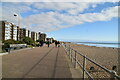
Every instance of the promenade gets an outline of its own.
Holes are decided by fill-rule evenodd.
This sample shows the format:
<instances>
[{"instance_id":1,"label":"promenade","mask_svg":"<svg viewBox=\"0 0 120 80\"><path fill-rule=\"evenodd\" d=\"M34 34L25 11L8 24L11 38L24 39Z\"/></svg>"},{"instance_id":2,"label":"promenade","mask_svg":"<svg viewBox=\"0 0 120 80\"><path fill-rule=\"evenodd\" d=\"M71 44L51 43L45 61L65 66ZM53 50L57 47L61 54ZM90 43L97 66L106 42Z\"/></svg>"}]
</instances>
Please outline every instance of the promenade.
<instances>
[{"instance_id":1,"label":"promenade","mask_svg":"<svg viewBox=\"0 0 120 80\"><path fill-rule=\"evenodd\" d=\"M34 48L22 50L20 51L14 51L9 54L5 55L2 56L2 71L3 69L2 74L3 78L71 78L75 75L76 77L80 77L74 74L76 74L74 70L73 71L73 67L68 60L64 49L62 46L59 48L57 48L53 45L52 44L49 48L45 45L46 46Z\"/></svg>"}]
</instances>

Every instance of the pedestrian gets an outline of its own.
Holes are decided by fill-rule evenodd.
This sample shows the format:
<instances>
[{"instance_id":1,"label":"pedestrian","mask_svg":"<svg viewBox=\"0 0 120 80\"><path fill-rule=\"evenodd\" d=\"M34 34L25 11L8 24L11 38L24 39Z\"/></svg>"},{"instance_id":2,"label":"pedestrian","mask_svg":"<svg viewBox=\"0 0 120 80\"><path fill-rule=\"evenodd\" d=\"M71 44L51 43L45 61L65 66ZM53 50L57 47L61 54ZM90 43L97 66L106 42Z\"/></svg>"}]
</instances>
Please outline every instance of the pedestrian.
<instances>
[{"instance_id":1,"label":"pedestrian","mask_svg":"<svg viewBox=\"0 0 120 80\"><path fill-rule=\"evenodd\" d=\"M43 46L44 42L43 40L40 40L39 45L41 48Z\"/></svg>"},{"instance_id":2,"label":"pedestrian","mask_svg":"<svg viewBox=\"0 0 120 80\"><path fill-rule=\"evenodd\" d=\"M56 40L55 43L56 48L58 43Z\"/></svg>"},{"instance_id":3,"label":"pedestrian","mask_svg":"<svg viewBox=\"0 0 120 80\"><path fill-rule=\"evenodd\" d=\"M49 48L50 46L50 41L48 39L47 44Z\"/></svg>"},{"instance_id":4,"label":"pedestrian","mask_svg":"<svg viewBox=\"0 0 120 80\"><path fill-rule=\"evenodd\" d=\"M57 44L59 48L60 46L60 42L58 40Z\"/></svg>"},{"instance_id":5,"label":"pedestrian","mask_svg":"<svg viewBox=\"0 0 120 80\"><path fill-rule=\"evenodd\" d=\"M39 41L39 47L43 47L41 45L41 41Z\"/></svg>"}]
</instances>

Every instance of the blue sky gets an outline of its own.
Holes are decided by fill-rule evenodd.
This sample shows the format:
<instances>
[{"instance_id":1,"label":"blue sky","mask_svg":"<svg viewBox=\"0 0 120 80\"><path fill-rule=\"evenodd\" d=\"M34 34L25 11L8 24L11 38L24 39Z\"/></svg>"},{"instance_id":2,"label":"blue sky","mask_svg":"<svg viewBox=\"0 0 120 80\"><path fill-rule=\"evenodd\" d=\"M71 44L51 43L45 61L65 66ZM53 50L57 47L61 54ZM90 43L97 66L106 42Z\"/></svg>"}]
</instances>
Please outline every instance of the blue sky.
<instances>
[{"instance_id":1,"label":"blue sky","mask_svg":"<svg viewBox=\"0 0 120 80\"><path fill-rule=\"evenodd\" d=\"M54 37L59 40L69 41L67 40L74 41L117 41L118 39L118 22L117 18L113 18L112 20L108 21L100 21L93 23L88 23L79 25L72 27L59 30L51 32L47 32L48 36L50 36Z\"/></svg>"},{"instance_id":2,"label":"blue sky","mask_svg":"<svg viewBox=\"0 0 120 80\"><path fill-rule=\"evenodd\" d=\"M117 11L118 3L106 2L90 3L86 2L84 3L80 2L74 3L71 2L67 3L59 3L61 2L53 3L49 3L47 2L43 3L39 2L31 3L15 3L9 2L11 3L2 3L2 7L3 11L2 12L3 20L7 20L16 24L17 24L17 21L15 17L13 17L14 12L15 13L18 14L21 19L21 27L23 27L32 31L38 32L42 32L46 33L48 37L53 37L58 40L65 40L70 41L68 40L79 41L117 41L118 39L118 13Z\"/></svg>"}]
</instances>

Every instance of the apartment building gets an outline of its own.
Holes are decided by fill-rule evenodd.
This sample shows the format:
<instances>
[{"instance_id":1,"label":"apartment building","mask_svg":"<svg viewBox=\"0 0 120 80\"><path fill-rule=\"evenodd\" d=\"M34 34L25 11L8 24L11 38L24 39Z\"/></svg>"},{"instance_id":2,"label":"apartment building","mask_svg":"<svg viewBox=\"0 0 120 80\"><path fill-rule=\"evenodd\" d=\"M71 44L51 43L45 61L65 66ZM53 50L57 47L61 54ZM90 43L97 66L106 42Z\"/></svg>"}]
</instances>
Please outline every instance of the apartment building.
<instances>
[{"instance_id":1,"label":"apartment building","mask_svg":"<svg viewBox=\"0 0 120 80\"><path fill-rule=\"evenodd\" d=\"M25 36L26 38L26 29L24 28L20 28L19 38L20 42Z\"/></svg>"},{"instance_id":2,"label":"apartment building","mask_svg":"<svg viewBox=\"0 0 120 80\"><path fill-rule=\"evenodd\" d=\"M31 38L34 42L35 40L35 32L31 32Z\"/></svg>"},{"instance_id":3,"label":"apartment building","mask_svg":"<svg viewBox=\"0 0 120 80\"><path fill-rule=\"evenodd\" d=\"M0 36L2 36L0 39L0 44L3 44L1 42L4 40L13 39L18 41L22 41L23 37L28 37L32 39L33 41L40 40L46 41L46 34L42 33L38 32L40 33L32 32L29 30L24 29L26 28L20 28L20 27L13 24L9 22L5 21L0 21L0 25L1 23L0 28Z\"/></svg>"},{"instance_id":4,"label":"apartment building","mask_svg":"<svg viewBox=\"0 0 120 80\"><path fill-rule=\"evenodd\" d=\"M45 33L41 33L40 36L40 40L46 41L46 34Z\"/></svg>"},{"instance_id":5,"label":"apartment building","mask_svg":"<svg viewBox=\"0 0 120 80\"><path fill-rule=\"evenodd\" d=\"M26 30L26 37L29 37L29 30Z\"/></svg>"},{"instance_id":6,"label":"apartment building","mask_svg":"<svg viewBox=\"0 0 120 80\"><path fill-rule=\"evenodd\" d=\"M17 40L17 26L15 25L13 25L11 34L12 38L12 39Z\"/></svg>"},{"instance_id":7,"label":"apartment building","mask_svg":"<svg viewBox=\"0 0 120 80\"><path fill-rule=\"evenodd\" d=\"M39 40L39 33L36 32L36 40Z\"/></svg>"},{"instance_id":8,"label":"apartment building","mask_svg":"<svg viewBox=\"0 0 120 80\"><path fill-rule=\"evenodd\" d=\"M17 41L21 40L20 39L20 34L19 36L20 32L20 28L21 27L17 26Z\"/></svg>"},{"instance_id":9,"label":"apartment building","mask_svg":"<svg viewBox=\"0 0 120 80\"><path fill-rule=\"evenodd\" d=\"M38 34L38 40L40 40L41 36L40 37L41 33L40 31Z\"/></svg>"},{"instance_id":10,"label":"apartment building","mask_svg":"<svg viewBox=\"0 0 120 80\"><path fill-rule=\"evenodd\" d=\"M46 38L47 42L48 40L52 43L54 39L52 38Z\"/></svg>"},{"instance_id":11,"label":"apartment building","mask_svg":"<svg viewBox=\"0 0 120 80\"><path fill-rule=\"evenodd\" d=\"M31 32L32 31L28 30L28 37L31 38Z\"/></svg>"},{"instance_id":12,"label":"apartment building","mask_svg":"<svg viewBox=\"0 0 120 80\"><path fill-rule=\"evenodd\" d=\"M5 21L0 21L1 26L2 30L1 29L2 33L2 42L4 40L13 39L14 31L14 25L12 23Z\"/></svg>"}]
</instances>

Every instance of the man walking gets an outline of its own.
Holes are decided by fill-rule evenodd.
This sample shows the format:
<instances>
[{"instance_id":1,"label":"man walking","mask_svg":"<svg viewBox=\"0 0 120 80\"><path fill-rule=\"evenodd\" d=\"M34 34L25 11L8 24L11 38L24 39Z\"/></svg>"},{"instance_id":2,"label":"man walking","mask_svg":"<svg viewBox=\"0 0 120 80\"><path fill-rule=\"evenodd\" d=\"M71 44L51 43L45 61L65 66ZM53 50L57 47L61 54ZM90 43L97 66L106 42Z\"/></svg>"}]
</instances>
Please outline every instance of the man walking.
<instances>
[{"instance_id":1,"label":"man walking","mask_svg":"<svg viewBox=\"0 0 120 80\"><path fill-rule=\"evenodd\" d=\"M60 47L60 42L58 40L57 45L58 43L58 47Z\"/></svg>"},{"instance_id":2,"label":"man walking","mask_svg":"<svg viewBox=\"0 0 120 80\"><path fill-rule=\"evenodd\" d=\"M57 43L58 44L56 40L55 42L55 46L57 47Z\"/></svg>"},{"instance_id":3,"label":"man walking","mask_svg":"<svg viewBox=\"0 0 120 80\"><path fill-rule=\"evenodd\" d=\"M50 41L48 39L47 44L49 48L50 46Z\"/></svg>"}]
</instances>

